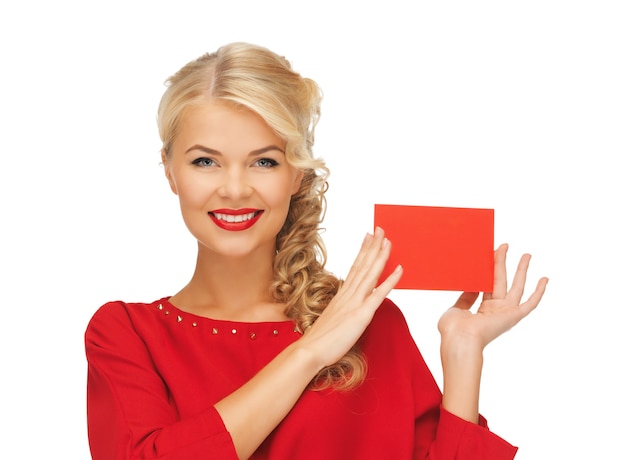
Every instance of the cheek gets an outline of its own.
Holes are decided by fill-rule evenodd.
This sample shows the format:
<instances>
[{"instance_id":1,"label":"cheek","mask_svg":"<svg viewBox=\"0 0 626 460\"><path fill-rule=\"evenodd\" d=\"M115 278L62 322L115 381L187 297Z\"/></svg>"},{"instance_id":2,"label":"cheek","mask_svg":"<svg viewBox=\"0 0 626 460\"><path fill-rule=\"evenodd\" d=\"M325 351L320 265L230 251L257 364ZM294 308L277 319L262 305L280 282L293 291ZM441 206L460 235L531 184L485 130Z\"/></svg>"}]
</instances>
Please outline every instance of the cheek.
<instances>
[{"instance_id":1,"label":"cheek","mask_svg":"<svg viewBox=\"0 0 626 460\"><path fill-rule=\"evenodd\" d=\"M288 207L292 196L294 192L294 183L292 178L286 178L279 183L275 183L268 192L268 196L271 195L271 199L275 206L279 206Z\"/></svg>"},{"instance_id":2,"label":"cheek","mask_svg":"<svg viewBox=\"0 0 626 460\"><path fill-rule=\"evenodd\" d=\"M180 181L176 183L179 199L182 206L189 207L198 207L204 205L208 196L211 194L211 189L210 184L206 181L190 180Z\"/></svg>"}]
</instances>

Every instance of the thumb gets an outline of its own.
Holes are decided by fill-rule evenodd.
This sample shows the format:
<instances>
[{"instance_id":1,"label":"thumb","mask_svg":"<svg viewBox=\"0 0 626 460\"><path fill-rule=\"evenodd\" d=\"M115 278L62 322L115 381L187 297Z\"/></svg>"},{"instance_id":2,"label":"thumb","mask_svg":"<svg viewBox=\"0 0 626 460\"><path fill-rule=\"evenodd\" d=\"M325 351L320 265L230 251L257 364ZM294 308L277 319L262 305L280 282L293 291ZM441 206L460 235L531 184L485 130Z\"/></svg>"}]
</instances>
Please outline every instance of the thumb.
<instances>
[{"instance_id":1,"label":"thumb","mask_svg":"<svg viewBox=\"0 0 626 460\"><path fill-rule=\"evenodd\" d=\"M475 292L463 292L452 307L466 310L470 309L475 302L479 295L479 293Z\"/></svg>"}]
</instances>

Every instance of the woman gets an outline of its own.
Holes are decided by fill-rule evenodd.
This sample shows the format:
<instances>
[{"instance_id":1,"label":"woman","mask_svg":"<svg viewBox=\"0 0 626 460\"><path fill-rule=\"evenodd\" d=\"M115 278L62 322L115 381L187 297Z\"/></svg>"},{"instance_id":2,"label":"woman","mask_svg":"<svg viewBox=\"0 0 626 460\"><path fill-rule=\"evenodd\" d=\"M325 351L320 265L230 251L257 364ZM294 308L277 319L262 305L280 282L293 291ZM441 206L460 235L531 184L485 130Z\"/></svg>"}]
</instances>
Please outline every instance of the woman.
<instances>
[{"instance_id":1,"label":"woman","mask_svg":"<svg viewBox=\"0 0 626 460\"><path fill-rule=\"evenodd\" d=\"M164 170L170 186L179 199L182 217L198 244L197 266L189 283L174 295L147 304L108 302L97 311L85 332L88 363L88 428L93 459L157 458L162 459L424 459L513 458L517 449L491 432L477 411L483 347L532 311L540 300L548 280L543 277L526 303L521 301L530 256L523 255L510 290L506 288L506 245L495 251L494 293L485 294L477 314L468 311L478 294L464 293L439 321L444 382L442 395L414 343L401 312L386 297L403 274L400 266L379 285L378 280L392 247L381 228L366 236L347 278L341 281L324 269L326 253L317 230L323 216L327 171L322 161L312 156L313 137L321 98L317 84L293 71L287 60L261 47L236 42L191 62L170 78L158 112Z\"/></svg>"}]
</instances>

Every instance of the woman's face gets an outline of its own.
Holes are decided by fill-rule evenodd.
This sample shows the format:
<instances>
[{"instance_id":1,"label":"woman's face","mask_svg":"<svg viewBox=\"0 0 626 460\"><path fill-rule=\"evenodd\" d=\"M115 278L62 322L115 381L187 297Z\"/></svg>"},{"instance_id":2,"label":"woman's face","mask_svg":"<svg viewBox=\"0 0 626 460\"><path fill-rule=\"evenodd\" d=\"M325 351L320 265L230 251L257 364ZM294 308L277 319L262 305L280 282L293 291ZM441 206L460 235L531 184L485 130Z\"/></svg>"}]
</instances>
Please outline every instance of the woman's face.
<instances>
[{"instance_id":1,"label":"woman's face","mask_svg":"<svg viewBox=\"0 0 626 460\"><path fill-rule=\"evenodd\" d=\"M182 117L179 132L175 139L169 156L163 158L166 174L172 190L179 198L183 218L187 227L205 249L217 254L236 257L257 253L274 254L276 236L284 224L289 208L291 196L298 191L303 174L287 163L285 155L285 142L254 112L227 102L214 101L188 109Z\"/></svg>"}]
</instances>

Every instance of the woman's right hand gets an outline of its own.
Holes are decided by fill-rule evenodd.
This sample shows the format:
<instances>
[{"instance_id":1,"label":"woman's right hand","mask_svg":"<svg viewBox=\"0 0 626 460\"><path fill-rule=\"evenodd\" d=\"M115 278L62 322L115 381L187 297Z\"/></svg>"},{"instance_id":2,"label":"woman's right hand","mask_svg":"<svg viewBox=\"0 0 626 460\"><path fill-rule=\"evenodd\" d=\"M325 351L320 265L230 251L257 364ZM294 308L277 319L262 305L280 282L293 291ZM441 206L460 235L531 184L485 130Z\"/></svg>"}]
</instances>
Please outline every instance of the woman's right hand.
<instances>
[{"instance_id":1,"label":"woman's right hand","mask_svg":"<svg viewBox=\"0 0 626 460\"><path fill-rule=\"evenodd\" d=\"M402 276L402 267L398 266L381 284L377 286L378 281L389 257L391 244L381 228L376 228L374 235L367 233L359 252L345 280L335 296L312 326L306 329L304 336L297 342L313 353L320 369L333 364L343 357L357 341L371 321L377 309Z\"/></svg>"}]
</instances>

